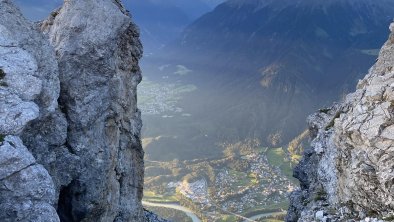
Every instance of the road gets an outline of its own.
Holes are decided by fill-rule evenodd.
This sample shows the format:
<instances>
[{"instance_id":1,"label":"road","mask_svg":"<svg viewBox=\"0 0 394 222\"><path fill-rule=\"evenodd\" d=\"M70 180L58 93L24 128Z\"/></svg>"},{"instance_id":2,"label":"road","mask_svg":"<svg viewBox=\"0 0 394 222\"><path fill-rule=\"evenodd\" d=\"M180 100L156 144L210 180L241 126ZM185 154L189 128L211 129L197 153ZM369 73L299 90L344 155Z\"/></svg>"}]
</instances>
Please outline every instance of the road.
<instances>
[{"instance_id":1,"label":"road","mask_svg":"<svg viewBox=\"0 0 394 222\"><path fill-rule=\"evenodd\" d=\"M201 220L189 209L184 207L177 204L171 204L159 203L155 203L144 201L142 201L142 204L146 206L157 207L169 208L177 210L184 212L187 216L191 218L193 222L201 222Z\"/></svg>"}]
</instances>

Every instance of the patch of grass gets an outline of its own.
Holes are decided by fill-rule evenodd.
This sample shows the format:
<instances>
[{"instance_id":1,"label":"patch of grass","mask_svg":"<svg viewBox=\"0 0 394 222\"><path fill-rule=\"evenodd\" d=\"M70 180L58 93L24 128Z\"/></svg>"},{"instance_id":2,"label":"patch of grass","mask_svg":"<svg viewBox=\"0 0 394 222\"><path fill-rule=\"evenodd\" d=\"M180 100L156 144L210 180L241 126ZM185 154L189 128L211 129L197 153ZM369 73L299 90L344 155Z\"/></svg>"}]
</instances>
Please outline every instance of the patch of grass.
<instances>
[{"instance_id":1,"label":"patch of grass","mask_svg":"<svg viewBox=\"0 0 394 222\"><path fill-rule=\"evenodd\" d=\"M3 143L5 138L5 135L0 134L0 143Z\"/></svg>"},{"instance_id":2,"label":"patch of grass","mask_svg":"<svg viewBox=\"0 0 394 222\"><path fill-rule=\"evenodd\" d=\"M144 191L144 200L150 202L160 202L164 203L173 202L177 202L178 200L175 195L170 196L162 195L158 195L151 191Z\"/></svg>"},{"instance_id":3,"label":"patch of grass","mask_svg":"<svg viewBox=\"0 0 394 222\"><path fill-rule=\"evenodd\" d=\"M229 172L231 176L232 177L236 179L235 186L246 186L250 185L251 181L251 177L245 173L244 172L240 172L235 170L230 170Z\"/></svg>"},{"instance_id":4,"label":"patch of grass","mask_svg":"<svg viewBox=\"0 0 394 222\"><path fill-rule=\"evenodd\" d=\"M238 218L232 215L224 215L217 221L220 222L237 222L238 220Z\"/></svg>"},{"instance_id":5,"label":"patch of grass","mask_svg":"<svg viewBox=\"0 0 394 222\"><path fill-rule=\"evenodd\" d=\"M156 196L154 192L150 191L144 191L144 197L155 197Z\"/></svg>"},{"instance_id":6,"label":"patch of grass","mask_svg":"<svg viewBox=\"0 0 394 222\"><path fill-rule=\"evenodd\" d=\"M263 219L263 222L283 222L283 220L273 219Z\"/></svg>"},{"instance_id":7,"label":"patch of grass","mask_svg":"<svg viewBox=\"0 0 394 222\"><path fill-rule=\"evenodd\" d=\"M269 149L268 147L260 147L256 149L258 150L257 151L262 154L266 153Z\"/></svg>"},{"instance_id":8,"label":"patch of grass","mask_svg":"<svg viewBox=\"0 0 394 222\"><path fill-rule=\"evenodd\" d=\"M242 215L248 217L248 215L253 215L262 213L279 212L283 209L283 210L287 210L289 206L289 201L286 200L286 201L278 203L274 203L274 202L267 203L268 205L261 206L257 206L249 209L242 213Z\"/></svg>"},{"instance_id":9,"label":"patch of grass","mask_svg":"<svg viewBox=\"0 0 394 222\"><path fill-rule=\"evenodd\" d=\"M272 148L267 151L267 158L270 165L279 167L284 163L285 153L283 149L281 148Z\"/></svg>"},{"instance_id":10,"label":"patch of grass","mask_svg":"<svg viewBox=\"0 0 394 222\"><path fill-rule=\"evenodd\" d=\"M267 151L267 158L270 165L277 167L279 167L284 175L285 175L289 178L294 178L292 177L293 173L293 170L290 161L286 160L286 154L283 148L272 148Z\"/></svg>"},{"instance_id":11,"label":"patch of grass","mask_svg":"<svg viewBox=\"0 0 394 222\"><path fill-rule=\"evenodd\" d=\"M285 174L287 177L292 178L293 173L293 169L290 164L289 162L285 162L280 168L283 174Z\"/></svg>"}]
</instances>

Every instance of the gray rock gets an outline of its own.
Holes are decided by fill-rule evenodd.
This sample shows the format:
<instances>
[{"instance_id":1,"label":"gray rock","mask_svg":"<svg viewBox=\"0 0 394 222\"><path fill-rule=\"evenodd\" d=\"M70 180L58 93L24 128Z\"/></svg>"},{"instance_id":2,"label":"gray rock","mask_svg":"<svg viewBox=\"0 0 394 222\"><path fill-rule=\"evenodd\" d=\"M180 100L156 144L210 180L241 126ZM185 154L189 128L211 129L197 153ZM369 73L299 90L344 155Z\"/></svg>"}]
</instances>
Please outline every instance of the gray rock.
<instances>
[{"instance_id":1,"label":"gray rock","mask_svg":"<svg viewBox=\"0 0 394 222\"><path fill-rule=\"evenodd\" d=\"M30 121L36 119L39 115L39 108L34 102L28 101L24 101L17 95L12 92L8 87L4 87L0 86L0 135L17 134L22 132L22 131ZM1 52L1 46L0 49Z\"/></svg>"},{"instance_id":2,"label":"gray rock","mask_svg":"<svg viewBox=\"0 0 394 222\"><path fill-rule=\"evenodd\" d=\"M67 187L73 180L77 178L80 173L82 165L80 158L69 150L67 146L67 130L68 124L64 114L57 110L54 111L46 116L35 120L29 123L28 127L24 131L22 135L22 139L39 163L43 165L48 171L52 177L56 187L57 196L59 196L62 187Z\"/></svg>"},{"instance_id":3,"label":"gray rock","mask_svg":"<svg viewBox=\"0 0 394 222\"><path fill-rule=\"evenodd\" d=\"M70 153L64 145L67 137L67 122L65 116L59 111L57 101L60 91L60 84L58 74L58 65L55 56L55 51L46 38L40 33L39 29L25 19L18 10L7 1L1 1L0 28L4 34L0 40L0 67L3 77L0 88L0 135L20 135L25 144L39 163L44 165L53 177L58 193L61 187L70 183L70 177L74 177L77 173L74 168L79 165L78 158ZM65 162L71 165L62 168Z\"/></svg>"},{"instance_id":4,"label":"gray rock","mask_svg":"<svg viewBox=\"0 0 394 222\"><path fill-rule=\"evenodd\" d=\"M0 146L0 221L10 222L17 221L44 221L55 222L59 221L54 205L55 201L55 189L52 179L46 170L42 165L37 164L33 156L23 144L20 138L13 136L7 136Z\"/></svg>"},{"instance_id":5,"label":"gray rock","mask_svg":"<svg viewBox=\"0 0 394 222\"><path fill-rule=\"evenodd\" d=\"M20 138L13 136L7 136L2 144L0 151L0 181L23 169L35 164L35 159L24 145Z\"/></svg>"},{"instance_id":6,"label":"gray rock","mask_svg":"<svg viewBox=\"0 0 394 222\"><path fill-rule=\"evenodd\" d=\"M324 215L324 211L318 211L315 213L315 217L317 221L323 221Z\"/></svg>"},{"instance_id":7,"label":"gray rock","mask_svg":"<svg viewBox=\"0 0 394 222\"><path fill-rule=\"evenodd\" d=\"M6 1L0 1L2 7L0 10L0 29L2 36L0 39L0 134L4 135L11 134L20 134L29 121L36 119L39 115L39 107L32 101L38 98L42 90L43 82L37 77L38 69L38 65L35 56L28 50L26 45L28 41L33 42L34 37L31 30L31 24L24 20L16 9ZM23 31L23 35L18 33Z\"/></svg>"},{"instance_id":8,"label":"gray rock","mask_svg":"<svg viewBox=\"0 0 394 222\"><path fill-rule=\"evenodd\" d=\"M391 159L394 155L394 120L394 91L393 87L394 77L394 35L393 32L381 50L378 61L372 68L364 79L360 81L357 87L357 91L347 96L344 102L331 108L328 112L314 114L309 119L310 128L313 136L312 148L306 151L302 160L295 170L295 175L301 182L301 191L291 194L291 204L286 221L312 221L317 214L324 211L329 213L328 217L332 221L354 221L360 218L367 218L362 221L379 221L375 218L389 218L394 212L394 163ZM393 23L389 28L392 30Z\"/></svg>"},{"instance_id":9,"label":"gray rock","mask_svg":"<svg viewBox=\"0 0 394 222\"><path fill-rule=\"evenodd\" d=\"M60 191L59 208L59 214L64 220L107 221L144 221L144 215L141 203L143 182L143 152L140 142L141 119L136 101L136 88L141 79L138 63L142 53L138 29L131 21L128 14L118 1L106 0L88 0L84 1L68 0L63 7L52 14L41 26L55 48L59 66L61 89L59 101L67 119L68 129L65 146L80 159L82 166L78 167L82 173L75 178L65 175L73 181Z\"/></svg>"},{"instance_id":10,"label":"gray rock","mask_svg":"<svg viewBox=\"0 0 394 222\"><path fill-rule=\"evenodd\" d=\"M3 51L1 54L0 65L4 70L6 74L6 83L13 88L23 100L29 99L30 100L34 99L37 104L42 104L40 115L42 116L49 112L53 112L57 107L57 99L59 96L60 87L57 72L57 64L54 56L54 52L48 41L36 29L30 22L23 18L19 10L15 9L15 7L11 5L9 0L1 0L0 2L2 5L0 17L0 28L2 35L0 39L0 47Z\"/></svg>"},{"instance_id":11,"label":"gray rock","mask_svg":"<svg viewBox=\"0 0 394 222\"><path fill-rule=\"evenodd\" d=\"M23 130L28 128L28 124L35 119L53 110L57 105L56 98L59 86L57 76L49 78L50 73L46 73L46 65L41 63L41 59L46 59L41 53L45 51L50 51L50 46L39 32L32 27L34 26L24 19L19 11L8 1L0 0L0 29L2 33L0 40L0 166L0 221L60 221L54 207L56 198L56 191L52 179L45 168L37 162L18 136ZM55 71L56 63L54 59L46 61ZM39 107L37 103L45 99L47 104Z\"/></svg>"},{"instance_id":12,"label":"gray rock","mask_svg":"<svg viewBox=\"0 0 394 222\"><path fill-rule=\"evenodd\" d=\"M140 112L137 108L136 87L141 80L141 75L138 63L142 53L142 48L137 27L132 23L129 15L118 0L89 0L83 1L69 0L38 27L25 20L19 11L7 0L0 0L0 95L0 221L114 221L118 222L163 221L153 214L144 212L141 204L144 172L143 153L140 140L141 122ZM40 27L50 41L38 31Z\"/></svg>"}]
</instances>

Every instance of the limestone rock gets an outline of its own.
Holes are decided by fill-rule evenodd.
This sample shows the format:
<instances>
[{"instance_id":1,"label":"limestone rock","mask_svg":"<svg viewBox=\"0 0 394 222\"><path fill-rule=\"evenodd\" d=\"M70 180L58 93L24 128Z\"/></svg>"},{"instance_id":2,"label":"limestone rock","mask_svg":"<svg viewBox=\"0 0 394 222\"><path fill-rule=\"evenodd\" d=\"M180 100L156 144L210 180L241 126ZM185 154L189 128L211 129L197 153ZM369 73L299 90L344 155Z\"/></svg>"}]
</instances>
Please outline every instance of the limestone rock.
<instances>
[{"instance_id":1,"label":"limestone rock","mask_svg":"<svg viewBox=\"0 0 394 222\"><path fill-rule=\"evenodd\" d=\"M335 106L324 113L321 112L311 116L309 120L311 130L315 132L311 149L305 152L303 159L295 171L295 175L301 182L301 191L292 194L287 221L312 221L317 214L326 213L331 221L353 221L359 217L365 221L379 221L392 218L394 214L394 163L391 159L394 155L394 92L393 88L394 78L394 43L393 32L381 50L378 61L371 69L369 73L357 86L357 91L347 96L344 102Z\"/></svg>"},{"instance_id":2,"label":"limestone rock","mask_svg":"<svg viewBox=\"0 0 394 222\"><path fill-rule=\"evenodd\" d=\"M6 89L8 86L4 87L0 86L0 134L2 135L13 134L17 134L21 132L25 127L29 121L36 119L39 115L39 109L37 105L33 102L29 101L24 101L17 95L13 93Z\"/></svg>"},{"instance_id":3,"label":"limestone rock","mask_svg":"<svg viewBox=\"0 0 394 222\"><path fill-rule=\"evenodd\" d=\"M35 25L24 19L20 12L8 1L1 1L0 28L2 35L0 41L0 135L20 135L25 144L40 164L44 165L51 175L55 183L57 195L61 186L67 186L71 181L70 177L75 177L78 173L74 166L80 165L78 157L70 153L64 145L67 137L67 120L58 107L58 101L60 90L60 84L58 72L58 66L53 48L48 41ZM65 163L69 163L68 167L61 167Z\"/></svg>"},{"instance_id":4,"label":"limestone rock","mask_svg":"<svg viewBox=\"0 0 394 222\"><path fill-rule=\"evenodd\" d=\"M51 48L44 38L20 13L9 1L0 0L0 29L2 34L0 38L0 221L60 221L55 209L56 193L52 179L45 168L37 162L18 136L25 129L30 122L47 112L53 111L57 105L56 98L59 86L57 76L49 76L53 74L46 69L54 69L50 71L56 72L56 63L54 59L47 61L48 65L43 65L39 62L46 57L40 54L50 52ZM39 107L37 103L45 99L47 105Z\"/></svg>"},{"instance_id":5,"label":"limestone rock","mask_svg":"<svg viewBox=\"0 0 394 222\"><path fill-rule=\"evenodd\" d=\"M55 48L59 66L61 89L59 101L67 119L68 129L65 146L79 158L82 164L80 168L81 174L60 191L59 214L64 220L107 221L144 221L144 215L141 203L143 182L143 152L140 142L141 118L137 107L136 90L137 84L142 80L138 64L142 51L138 30L123 7L118 1L108 0L89 0L83 1L67 0L62 8L53 13L41 26Z\"/></svg>"},{"instance_id":6,"label":"limestone rock","mask_svg":"<svg viewBox=\"0 0 394 222\"><path fill-rule=\"evenodd\" d=\"M118 0L66 0L63 7L52 13L50 17L39 26L34 25L27 21L9 0L0 0L0 199L0 221L46 221L50 222L65 221L106 221L122 222L163 221L153 214L144 212L141 204L144 172L143 155L140 139L140 132L142 126L140 112L137 108L137 85L142 80L138 63L142 53L138 29L132 22L128 13Z\"/></svg>"},{"instance_id":7,"label":"limestone rock","mask_svg":"<svg viewBox=\"0 0 394 222\"><path fill-rule=\"evenodd\" d=\"M0 221L44 221L55 222L59 221L54 205L55 201L55 189L52 179L44 167L38 164L32 155L24 145L20 138L13 136L7 136L4 141L0 143Z\"/></svg>"}]
</instances>

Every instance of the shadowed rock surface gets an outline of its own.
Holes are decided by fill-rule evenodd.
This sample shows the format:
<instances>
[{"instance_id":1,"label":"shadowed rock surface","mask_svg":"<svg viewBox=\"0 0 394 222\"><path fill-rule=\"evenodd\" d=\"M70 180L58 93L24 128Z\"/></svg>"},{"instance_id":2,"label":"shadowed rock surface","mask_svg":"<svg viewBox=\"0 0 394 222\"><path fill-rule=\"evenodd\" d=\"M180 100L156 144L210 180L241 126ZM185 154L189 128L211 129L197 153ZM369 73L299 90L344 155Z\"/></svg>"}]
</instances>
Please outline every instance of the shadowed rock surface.
<instances>
[{"instance_id":1,"label":"shadowed rock surface","mask_svg":"<svg viewBox=\"0 0 394 222\"><path fill-rule=\"evenodd\" d=\"M377 62L370 70L368 75L358 83L357 90L353 93L348 95L343 103L335 105L329 109L325 109L309 117L308 121L314 139L309 150L306 150L302 160L293 173L301 181L301 190L294 192L291 196L291 204L286 221L379 221L383 220L392 221L394 217L394 175L393 171L394 165L392 158L394 154L394 106L394 36L393 23L390 27L391 33L389 39L381 50Z\"/></svg>"},{"instance_id":2,"label":"shadowed rock surface","mask_svg":"<svg viewBox=\"0 0 394 222\"><path fill-rule=\"evenodd\" d=\"M140 112L137 108L137 86L141 79L141 73L138 64L142 51L138 29L132 22L128 13L118 0L67 0L61 8L51 14L49 18L40 25L45 35L41 34L39 28L23 18L20 12L7 0L0 0L0 199L0 221L114 221L118 222L161 221L156 215L145 213L141 205L144 172L143 153L140 141L141 120Z\"/></svg>"}]
</instances>

